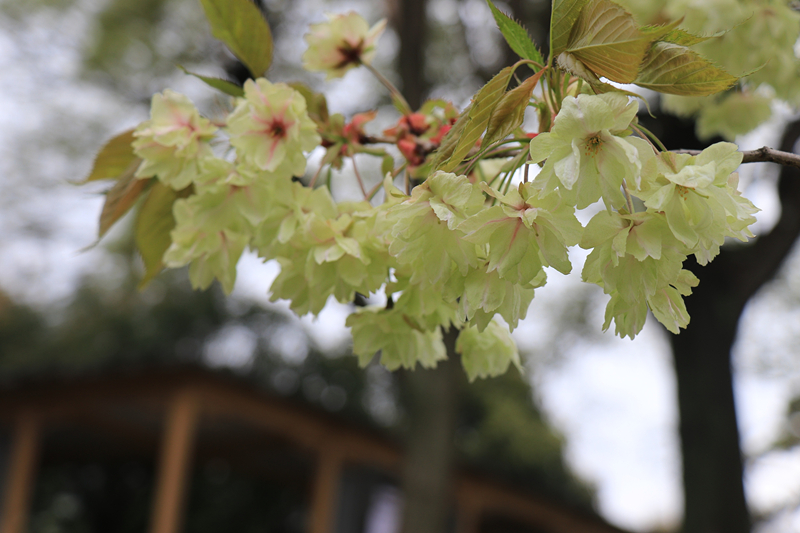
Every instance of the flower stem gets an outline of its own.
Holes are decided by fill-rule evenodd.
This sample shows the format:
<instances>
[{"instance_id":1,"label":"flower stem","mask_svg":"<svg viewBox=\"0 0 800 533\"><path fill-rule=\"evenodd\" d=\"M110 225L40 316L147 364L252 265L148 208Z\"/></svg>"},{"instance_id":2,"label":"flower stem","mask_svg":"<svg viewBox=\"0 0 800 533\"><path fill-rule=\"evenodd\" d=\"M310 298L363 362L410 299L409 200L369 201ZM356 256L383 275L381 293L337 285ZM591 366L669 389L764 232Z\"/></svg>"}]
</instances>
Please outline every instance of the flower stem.
<instances>
[{"instance_id":1,"label":"flower stem","mask_svg":"<svg viewBox=\"0 0 800 533\"><path fill-rule=\"evenodd\" d=\"M623 178L622 185L623 191L625 195L627 206L628 206L629 214L634 214L634 208L632 199L626 182Z\"/></svg>"},{"instance_id":2,"label":"flower stem","mask_svg":"<svg viewBox=\"0 0 800 533\"><path fill-rule=\"evenodd\" d=\"M657 145L660 150L664 152L668 151L661 141L651 132L646 128L640 124L636 126L632 125L631 128L636 132L643 138L649 142L648 137ZM658 150L655 151L658 152Z\"/></svg>"},{"instance_id":3,"label":"flower stem","mask_svg":"<svg viewBox=\"0 0 800 533\"><path fill-rule=\"evenodd\" d=\"M358 182L359 186L364 197L366 199L368 198L368 194L366 190L362 179L359 172L356 164L355 157L351 157L354 173Z\"/></svg>"},{"instance_id":4,"label":"flower stem","mask_svg":"<svg viewBox=\"0 0 800 533\"><path fill-rule=\"evenodd\" d=\"M371 189L367 195L367 201L371 201L382 185L384 183L380 182L379 182Z\"/></svg>"},{"instance_id":5,"label":"flower stem","mask_svg":"<svg viewBox=\"0 0 800 533\"><path fill-rule=\"evenodd\" d=\"M398 102L403 109L403 114L408 115L412 113L411 107L397 88L382 74L369 63L362 63L362 65L366 67L389 91L394 99Z\"/></svg>"},{"instance_id":6,"label":"flower stem","mask_svg":"<svg viewBox=\"0 0 800 533\"><path fill-rule=\"evenodd\" d=\"M320 175L323 168L324 168L325 164L324 163L320 165L320 166L312 178L312 179L309 184L309 188L313 189Z\"/></svg>"}]
</instances>

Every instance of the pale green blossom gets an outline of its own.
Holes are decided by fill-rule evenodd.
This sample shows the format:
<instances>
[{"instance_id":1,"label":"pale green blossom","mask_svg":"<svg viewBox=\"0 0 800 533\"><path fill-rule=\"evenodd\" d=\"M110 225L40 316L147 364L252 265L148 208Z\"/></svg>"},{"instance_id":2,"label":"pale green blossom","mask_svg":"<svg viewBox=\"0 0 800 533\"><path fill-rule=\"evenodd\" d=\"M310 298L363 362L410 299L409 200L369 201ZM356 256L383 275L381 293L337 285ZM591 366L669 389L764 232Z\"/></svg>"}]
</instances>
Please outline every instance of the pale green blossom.
<instances>
[{"instance_id":1,"label":"pale green blossom","mask_svg":"<svg viewBox=\"0 0 800 533\"><path fill-rule=\"evenodd\" d=\"M582 209L602 197L609 207L619 208L625 205L625 197L621 189L623 179L630 184L638 179L642 168L639 153L643 149L641 140L627 137L630 125L638 109L638 104L619 94L610 93L595 96L591 95L568 96L564 99L562 108L556 117L552 130L533 138L530 145L531 160L536 163L546 160L544 167L535 180L536 186L547 193L558 188L564 200Z\"/></svg>"},{"instance_id":2,"label":"pale green blossom","mask_svg":"<svg viewBox=\"0 0 800 533\"><path fill-rule=\"evenodd\" d=\"M163 94L155 94L152 99L150 120L146 121L139 125L134 134L136 138L132 145L136 154L143 160L136 173L136 177L147 178L155 176L165 184L177 190L185 188L198 177L203 159L211 156L212 152L208 142L214 135L217 129L208 119L201 117L192 102L185 96L167 89Z\"/></svg>"},{"instance_id":3,"label":"pale green blossom","mask_svg":"<svg viewBox=\"0 0 800 533\"><path fill-rule=\"evenodd\" d=\"M284 83L273 84L262 78L255 81L249 79L244 86L245 97L239 100L236 107L228 118L227 125L231 145L235 147L240 158L257 169L272 172L278 177L302 176L306 166L306 157L304 153L316 147L322 141L316 130L316 125L308 116L306 102L301 94Z\"/></svg>"},{"instance_id":4,"label":"pale green blossom","mask_svg":"<svg viewBox=\"0 0 800 533\"><path fill-rule=\"evenodd\" d=\"M645 182L637 195L643 199L647 208L657 212L663 212L673 234L693 253L701 264L705 264L718 254L720 246L726 237L733 237L743 241L752 236L747 227L756 221L753 215L758 209L737 192L738 176L731 177L741 162L742 156L733 143L716 143L695 157L684 154L662 153L658 159L658 176L651 182Z\"/></svg>"},{"instance_id":5,"label":"pale green blossom","mask_svg":"<svg viewBox=\"0 0 800 533\"><path fill-rule=\"evenodd\" d=\"M364 63L370 64L375 54L375 43L386 26L386 20L381 20L371 28L363 17L353 11L346 14L328 15L329 21L311 25L309 33L305 35L305 39L309 46L302 58L304 68L310 71L327 72L327 79L342 77L347 71Z\"/></svg>"}]
</instances>

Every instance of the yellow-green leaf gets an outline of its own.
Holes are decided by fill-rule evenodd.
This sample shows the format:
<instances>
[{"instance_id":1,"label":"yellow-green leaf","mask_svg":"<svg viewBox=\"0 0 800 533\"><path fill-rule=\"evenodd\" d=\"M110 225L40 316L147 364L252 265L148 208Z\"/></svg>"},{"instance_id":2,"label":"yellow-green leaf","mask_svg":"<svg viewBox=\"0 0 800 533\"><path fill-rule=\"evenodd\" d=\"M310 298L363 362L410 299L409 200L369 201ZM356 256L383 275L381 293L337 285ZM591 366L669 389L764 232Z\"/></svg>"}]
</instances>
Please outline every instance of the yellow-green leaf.
<instances>
[{"instance_id":1,"label":"yellow-green leaf","mask_svg":"<svg viewBox=\"0 0 800 533\"><path fill-rule=\"evenodd\" d=\"M599 80L595 82L590 82L590 86L595 94L618 93L631 97L639 99L645 106L650 116L653 116L648 100L639 94L619 88L613 85L605 83Z\"/></svg>"},{"instance_id":2,"label":"yellow-green leaf","mask_svg":"<svg viewBox=\"0 0 800 533\"><path fill-rule=\"evenodd\" d=\"M205 76L192 72L180 65L177 66L186 74L196 77L211 87L231 96L236 97L243 97L244 93L243 88L230 81L219 78Z\"/></svg>"},{"instance_id":3,"label":"yellow-green leaf","mask_svg":"<svg viewBox=\"0 0 800 533\"><path fill-rule=\"evenodd\" d=\"M396 110L404 116L411 114L412 112L407 102L398 94L392 93L391 96L391 101Z\"/></svg>"},{"instance_id":4,"label":"yellow-green leaf","mask_svg":"<svg viewBox=\"0 0 800 533\"><path fill-rule=\"evenodd\" d=\"M481 146L487 146L506 137L522 124L531 95L544 70L543 69L525 80L515 88L505 93L496 106L492 114Z\"/></svg>"},{"instance_id":5,"label":"yellow-green leaf","mask_svg":"<svg viewBox=\"0 0 800 533\"><path fill-rule=\"evenodd\" d=\"M193 191L191 186L181 191L175 191L160 182L155 182L145 200L138 215L134 233L135 243L140 253L145 266L145 274L139 285L141 289L158 274L164 267L162 259L164 254L171 244L171 238L170 233L175 226L175 222L172 210L174 202L180 198L188 196Z\"/></svg>"},{"instance_id":6,"label":"yellow-green leaf","mask_svg":"<svg viewBox=\"0 0 800 533\"><path fill-rule=\"evenodd\" d=\"M672 29L677 23L661 27L640 28L631 14L617 4L609 0L592 0L582 10L570 35L567 47L565 51L576 58L599 77L604 77L620 83L632 83L636 78L640 66L652 43Z\"/></svg>"},{"instance_id":7,"label":"yellow-green leaf","mask_svg":"<svg viewBox=\"0 0 800 533\"><path fill-rule=\"evenodd\" d=\"M712 63L687 47L667 42L657 42L652 47L645 59L639 75L634 83L640 86L660 92L685 96L702 96L724 91L733 85L738 79Z\"/></svg>"},{"instance_id":8,"label":"yellow-green leaf","mask_svg":"<svg viewBox=\"0 0 800 533\"><path fill-rule=\"evenodd\" d=\"M663 36L660 40L684 46L692 46L703 42L710 39L724 35L728 31L723 31L715 33L709 36L698 36L679 28L675 28Z\"/></svg>"},{"instance_id":9,"label":"yellow-green leaf","mask_svg":"<svg viewBox=\"0 0 800 533\"><path fill-rule=\"evenodd\" d=\"M145 179L137 179L132 172L116 181L113 187L107 192L105 202L100 217L98 238L102 238L105 233L112 227L114 223L127 213L136 202L145 190L153 178Z\"/></svg>"},{"instance_id":10,"label":"yellow-green leaf","mask_svg":"<svg viewBox=\"0 0 800 533\"><path fill-rule=\"evenodd\" d=\"M493 4L492 0L486 0L498 27L511 49L522 58L534 61L540 64L545 64L541 54L525 28L519 23L501 11ZM529 64L535 73L539 68Z\"/></svg>"},{"instance_id":11,"label":"yellow-green leaf","mask_svg":"<svg viewBox=\"0 0 800 533\"><path fill-rule=\"evenodd\" d=\"M468 119L468 114L470 109L468 106L461 114L455 123L445 136L442 141L439 148L435 153L431 165L431 170L439 169L442 164L446 163L453 153L466 126Z\"/></svg>"},{"instance_id":12,"label":"yellow-green leaf","mask_svg":"<svg viewBox=\"0 0 800 533\"><path fill-rule=\"evenodd\" d=\"M552 6L550 28L550 51L551 57L556 57L567 49L568 44L572 30L584 6L589 3L589 0L553 0Z\"/></svg>"},{"instance_id":13,"label":"yellow-green leaf","mask_svg":"<svg viewBox=\"0 0 800 533\"><path fill-rule=\"evenodd\" d=\"M254 77L260 77L265 74L272 62L273 42L270 29L261 12L251 0L200 0L211 27L213 36L225 43L237 58L242 61Z\"/></svg>"},{"instance_id":14,"label":"yellow-green leaf","mask_svg":"<svg viewBox=\"0 0 800 533\"><path fill-rule=\"evenodd\" d=\"M391 174L394 170L394 158L390 155L383 155L381 166L381 175L385 178L387 174Z\"/></svg>"},{"instance_id":15,"label":"yellow-green leaf","mask_svg":"<svg viewBox=\"0 0 800 533\"><path fill-rule=\"evenodd\" d=\"M96 156L91 173L81 183L105 179L115 179L129 174L132 176L141 161L134 153L131 143L134 139L133 134L134 130L130 129L114 137L106 143Z\"/></svg>"},{"instance_id":16,"label":"yellow-green leaf","mask_svg":"<svg viewBox=\"0 0 800 533\"><path fill-rule=\"evenodd\" d=\"M454 126L445 137L433 163L433 169L451 172L466 157L488 125L492 112L504 94L514 69L514 66L504 68L487 83L474 97L471 104L462 114Z\"/></svg>"}]
</instances>

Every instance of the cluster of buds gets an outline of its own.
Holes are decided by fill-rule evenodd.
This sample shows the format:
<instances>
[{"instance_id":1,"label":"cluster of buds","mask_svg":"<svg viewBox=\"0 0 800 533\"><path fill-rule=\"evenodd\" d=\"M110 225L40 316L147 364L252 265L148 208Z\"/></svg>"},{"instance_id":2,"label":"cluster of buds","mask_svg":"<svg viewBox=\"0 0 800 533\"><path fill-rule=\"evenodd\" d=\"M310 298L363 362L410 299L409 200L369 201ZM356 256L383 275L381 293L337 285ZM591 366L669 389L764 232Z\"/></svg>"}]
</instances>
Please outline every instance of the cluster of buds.
<instances>
[{"instance_id":1,"label":"cluster of buds","mask_svg":"<svg viewBox=\"0 0 800 533\"><path fill-rule=\"evenodd\" d=\"M382 132L386 138L395 144L407 161L407 170L412 173L425 163L426 158L440 146L442 140L452 127L458 117L458 111L451 103L441 100L430 100L425 103L418 112L402 116L394 126Z\"/></svg>"},{"instance_id":2,"label":"cluster of buds","mask_svg":"<svg viewBox=\"0 0 800 533\"><path fill-rule=\"evenodd\" d=\"M344 117L339 114L332 115L327 122L320 124L321 144L327 151L323 162L330 164L335 168L341 169L344 157L353 157L355 154L370 150L364 146L375 141L364 132L364 125L376 117L377 111L373 111L355 114L349 123L345 123Z\"/></svg>"}]
</instances>

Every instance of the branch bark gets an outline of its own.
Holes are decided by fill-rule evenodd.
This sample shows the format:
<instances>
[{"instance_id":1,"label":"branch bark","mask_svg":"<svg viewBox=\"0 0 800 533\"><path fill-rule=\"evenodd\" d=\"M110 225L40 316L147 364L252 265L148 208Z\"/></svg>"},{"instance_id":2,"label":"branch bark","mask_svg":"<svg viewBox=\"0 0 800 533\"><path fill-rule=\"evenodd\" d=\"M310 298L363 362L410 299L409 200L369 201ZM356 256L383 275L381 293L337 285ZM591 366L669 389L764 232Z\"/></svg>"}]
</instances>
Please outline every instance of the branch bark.
<instances>
[{"instance_id":1,"label":"branch bark","mask_svg":"<svg viewBox=\"0 0 800 533\"><path fill-rule=\"evenodd\" d=\"M734 342L741 314L748 300L775 275L800 234L800 171L797 164L788 164L781 169L778 188L781 205L781 217L769 234L761 236L751 244L729 248L706 267L700 268L691 260L685 265L702 280L694 293L685 300L692 319L691 326L679 335L671 336L678 389L685 497L684 533L746 533L750 531L750 521L742 481L742 463L732 382L730 352ZM800 121L787 126L779 153L799 157L788 153L800 137Z\"/></svg>"},{"instance_id":2,"label":"branch bark","mask_svg":"<svg viewBox=\"0 0 800 533\"><path fill-rule=\"evenodd\" d=\"M404 500L401 533L440 533L447 531L448 520L452 507L452 473L455 456L454 441L459 398L460 359L454 348L459 331L454 327L443 335L448 359L440 362L435 369L417 368L402 375L407 404L409 423L406 440L405 459L402 472L402 485Z\"/></svg>"},{"instance_id":3,"label":"branch bark","mask_svg":"<svg viewBox=\"0 0 800 533\"><path fill-rule=\"evenodd\" d=\"M767 162L773 162L785 166L800 167L800 155L764 146L756 150L742 151L743 157L742 163ZM675 150L674 153L693 155L701 154L701 150Z\"/></svg>"}]
</instances>

